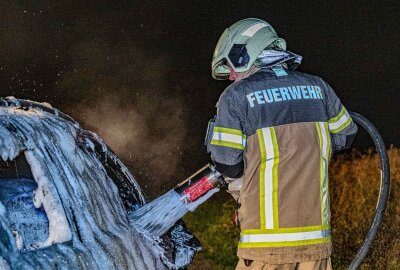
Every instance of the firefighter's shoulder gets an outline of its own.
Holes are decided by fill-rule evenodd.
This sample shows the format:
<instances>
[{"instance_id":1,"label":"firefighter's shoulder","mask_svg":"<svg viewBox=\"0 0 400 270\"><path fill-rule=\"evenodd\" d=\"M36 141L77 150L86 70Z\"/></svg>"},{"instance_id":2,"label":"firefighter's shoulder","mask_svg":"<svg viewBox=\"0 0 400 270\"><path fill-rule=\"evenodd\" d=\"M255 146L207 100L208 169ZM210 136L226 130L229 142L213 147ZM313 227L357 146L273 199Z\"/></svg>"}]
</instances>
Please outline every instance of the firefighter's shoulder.
<instances>
[{"instance_id":1,"label":"firefighter's shoulder","mask_svg":"<svg viewBox=\"0 0 400 270\"><path fill-rule=\"evenodd\" d=\"M217 105L222 101L226 102L228 101L232 101L239 97L240 100L240 96L245 96L246 94L244 87L245 83L243 80L238 81L234 82L227 87L226 88L222 93L219 98Z\"/></svg>"}]
</instances>

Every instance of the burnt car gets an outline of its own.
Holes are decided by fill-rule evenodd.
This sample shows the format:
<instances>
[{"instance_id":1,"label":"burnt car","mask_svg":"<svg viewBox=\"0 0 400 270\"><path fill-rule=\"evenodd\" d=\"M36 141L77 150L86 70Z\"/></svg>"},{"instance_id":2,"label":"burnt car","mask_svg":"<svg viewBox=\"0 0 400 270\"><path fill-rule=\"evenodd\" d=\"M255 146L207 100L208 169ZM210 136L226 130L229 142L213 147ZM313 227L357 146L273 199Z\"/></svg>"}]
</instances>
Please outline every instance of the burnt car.
<instances>
[{"instance_id":1,"label":"burnt car","mask_svg":"<svg viewBox=\"0 0 400 270\"><path fill-rule=\"evenodd\" d=\"M107 145L94 133L84 129L72 118L47 104L9 97L0 99L0 269L182 269L190 264L196 252L201 248L199 242L187 229L181 219L160 238L150 239L136 231L128 214L146 203L144 194L131 172Z\"/></svg>"}]
</instances>

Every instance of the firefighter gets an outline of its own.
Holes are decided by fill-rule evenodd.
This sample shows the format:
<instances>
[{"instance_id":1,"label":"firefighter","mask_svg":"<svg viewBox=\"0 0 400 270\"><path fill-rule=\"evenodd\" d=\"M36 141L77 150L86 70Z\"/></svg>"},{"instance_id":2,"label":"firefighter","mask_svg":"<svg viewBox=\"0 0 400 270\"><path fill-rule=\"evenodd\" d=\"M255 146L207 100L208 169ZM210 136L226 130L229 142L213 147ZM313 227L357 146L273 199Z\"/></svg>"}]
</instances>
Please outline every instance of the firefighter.
<instances>
[{"instance_id":1,"label":"firefighter","mask_svg":"<svg viewBox=\"0 0 400 270\"><path fill-rule=\"evenodd\" d=\"M239 219L241 231L237 254L239 258L237 269L331 269L330 257L332 250L331 239L328 173L329 161L333 153L349 147L357 131L357 127L331 87L321 77L295 71L296 67L301 63L302 57L286 49L286 41L279 37L271 25L262 20L251 18L239 21L224 31L217 44L212 61L212 77L219 80L229 79L234 81L222 94L217 104L217 116L209 123L207 146L217 170L231 181L235 179L229 186L240 186L240 200ZM236 181L243 181L239 185Z\"/></svg>"}]
</instances>

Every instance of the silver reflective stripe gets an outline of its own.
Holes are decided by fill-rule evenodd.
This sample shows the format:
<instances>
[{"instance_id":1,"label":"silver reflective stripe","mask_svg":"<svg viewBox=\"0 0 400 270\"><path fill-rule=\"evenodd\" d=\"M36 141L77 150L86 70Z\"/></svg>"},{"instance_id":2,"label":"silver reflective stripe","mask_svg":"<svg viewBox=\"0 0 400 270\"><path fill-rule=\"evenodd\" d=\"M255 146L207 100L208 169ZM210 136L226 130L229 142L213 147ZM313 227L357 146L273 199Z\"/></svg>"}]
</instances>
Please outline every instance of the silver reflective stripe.
<instances>
[{"instance_id":1,"label":"silver reflective stripe","mask_svg":"<svg viewBox=\"0 0 400 270\"><path fill-rule=\"evenodd\" d=\"M214 130L212 139L214 140L228 142L240 144L244 146L245 146L245 141L243 138L243 136L232 134L220 132L215 132Z\"/></svg>"},{"instance_id":2,"label":"silver reflective stripe","mask_svg":"<svg viewBox=\"0 0 400 270\"><path fill-rule=\"evenodd\" d=\"M329 205L328 182L328 171L329 149L330 147L329 142L330 138L329 133L324 122L319 122L318 124L320 128L322 141L322 146L321 153L322 155L321 166L323 166L322 171L323 175L321 177L321 195L322 193L321 200L321 210L322 220L323 224L328 224L329 222Z\"/></svg>"},{"instance_id":3,"label":"silver reflective stripe","mask_svg":"<svg viewBox=\"0 0 400 270\"><path fill-rule=\"evenodd\" d=\"M256 24L255 24L251 26L242 33L242 37L243 36L253 37L257 31L258 32L261 29L268 26L267 24L263 23L258 23Z\"/></svg>"},{"instance_id":4,"label":"silver reflective stripe","mask_svg":"<svg viewBox=\"0 0 400 270\"><path fill-rule=\"evenodd\" d=\"M278 242L299 241L319 239L327 237L331 235L330 230L319 230L317 231L304 232L284 233L262 234L248 234L240 236L240 242L245 243L269 242Z\"/></svg>"},{"instance_id":5,"label":"silver reflective stripe","mask_svg":"<svg viewBox=\"0 0 400 270\"><path fill-rule=\"evenodd\" d=\"M347 122L350 118L350 114L346 111L336 122L329 123L329 130L334 130L338 129Z\"/></svg>"}]
</instances>

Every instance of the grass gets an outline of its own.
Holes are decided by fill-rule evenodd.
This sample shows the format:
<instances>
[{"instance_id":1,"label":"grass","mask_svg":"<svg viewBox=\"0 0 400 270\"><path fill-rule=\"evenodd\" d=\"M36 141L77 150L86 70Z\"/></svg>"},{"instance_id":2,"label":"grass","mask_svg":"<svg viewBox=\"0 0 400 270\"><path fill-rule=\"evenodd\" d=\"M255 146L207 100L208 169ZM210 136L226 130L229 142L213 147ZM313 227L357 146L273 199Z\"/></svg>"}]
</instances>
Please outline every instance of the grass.
<instances>
[{"instance_id":1,"label":"grass","mask_svg":"<svg viewBox=\"0 0 400 270\"><path fill-rule=\"evenodd\" d=\"M351 158L339 155L332 160L330 168L330 195L332 211L332 220L334 252L332 257L333 269L346 269L362 243L372 221L379 191L380 174L378 157L372 152L361 154L354 152ZM195 260L189 269L234 269L237 261L236 254L236 249L239 233L239 229L234 226L232 221L234 201L226 192L221 192L201 206L193 213L188 214L184 218L187 225L201 242L204 250L197 254ZM388 206L376 240L361 268L362 269L400 269L400 149L393 148L389 152L391 167L391 175L392 183Z\"/></svg>"}]
</instances>

